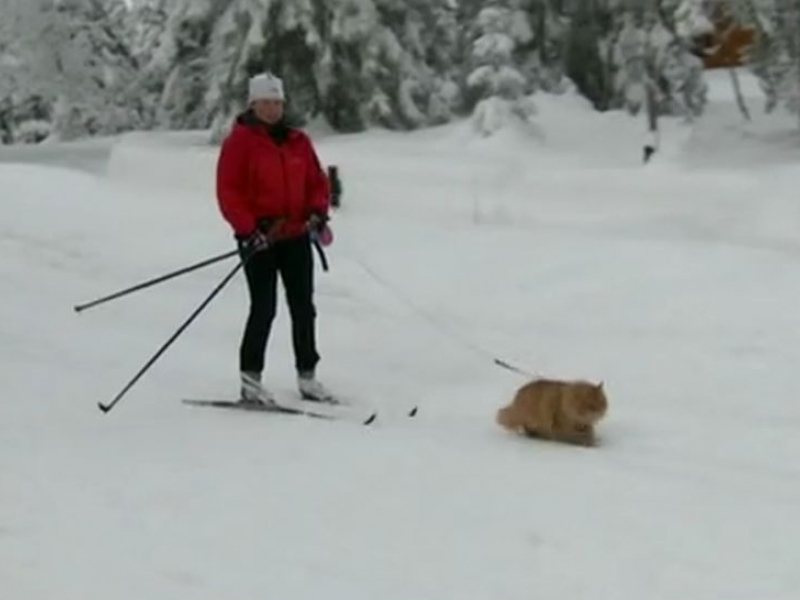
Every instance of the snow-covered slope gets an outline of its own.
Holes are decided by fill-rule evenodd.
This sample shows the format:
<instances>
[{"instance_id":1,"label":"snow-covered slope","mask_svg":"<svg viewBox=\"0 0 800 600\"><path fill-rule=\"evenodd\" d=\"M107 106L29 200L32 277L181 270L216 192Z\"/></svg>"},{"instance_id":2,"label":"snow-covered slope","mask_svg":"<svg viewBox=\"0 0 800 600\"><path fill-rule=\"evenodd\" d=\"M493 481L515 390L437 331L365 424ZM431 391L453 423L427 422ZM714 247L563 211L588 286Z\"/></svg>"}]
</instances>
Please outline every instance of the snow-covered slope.
<instances>
[{"instance_id":1,"label":"snow-covered slope","mask_svg":"<svg viewBox=\"0 0 800 600\"><path fill-rule=\"evenodd\" d=\"M798 364L800 220L796 191L800 170L775 158L748 169L728 138L711 166L690 160L702 128L669 123L657 161L640 166L640 124L617 115L598 116L541 100L541 136L477 141L460 125L408 135L381 132L319 139L322 160L340 165L345 187L328 273L317 271L322 380L363 407L381 411L375 426L188 408L179 398L235 394L238 344L247 303L243 280L237 277L109 415L100 414L95 403L110 400L235 264L220 264L77 315L72 306L229 249L232 239L213 202L214 153L193 134L125 136L86 171L58 161L1 164L0 281L0 596L17 599L437 599L791 599L800 593L798 540L800 385L793 370ZM498 356L541 375L603 379L611 401L607 420L600 425L601 448L582 449L517 439L496 427L493 414L525 379L492 363ZM287 312L282 304L269 351L268 381L288 395L293 387ZM415 420L403 416L413 404L421 408Z\"/></svg>"}]
</instances>

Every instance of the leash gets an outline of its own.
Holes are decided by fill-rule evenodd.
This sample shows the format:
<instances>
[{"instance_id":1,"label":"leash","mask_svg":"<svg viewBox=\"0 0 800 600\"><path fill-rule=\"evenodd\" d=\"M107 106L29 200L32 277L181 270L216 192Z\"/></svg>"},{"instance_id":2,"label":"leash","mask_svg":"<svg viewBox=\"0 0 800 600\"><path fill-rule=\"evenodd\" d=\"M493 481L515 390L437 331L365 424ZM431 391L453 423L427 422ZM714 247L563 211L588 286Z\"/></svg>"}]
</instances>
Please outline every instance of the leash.
<instances>
[{"instance_id":1,"label":"leash","mask_svg":"<svg viewBox=\"0 0 800 600\"><path fill-rule=\"evenodd\" d=\"M523 376L531 378L537 377L532 373L517 367L495 355L491 352L462 335L458 334L422 309L401 290L381 275L360 257L360 253L351 253L353 260L375 281L387 290L394 298L399 300L415 315L444 337L465 349L472 351L476 357L480 356L483 359L490 359L494 365Z\"/></svg>"},{"instance_id":2,"label":"leash","mask_svg":"<svg viewBox=\"0 0 800 600\"><path fill-rule=\"evenodd\" d=\"M490 352L463 336L457 334L418 306L396 286L380 275L361 258L359 252L352 254L354 260L369 276L383 287L394 297L399 300L415 315L427 323L432 328L451 341L469 350L485 359L490 358L494 365L526 377L535 378L534 374L494 355ZM319 238L319 232L313 229L309 229L311 241L318 255L325 273L329 270L328 261Z\"/></svg>"}]
</instances>

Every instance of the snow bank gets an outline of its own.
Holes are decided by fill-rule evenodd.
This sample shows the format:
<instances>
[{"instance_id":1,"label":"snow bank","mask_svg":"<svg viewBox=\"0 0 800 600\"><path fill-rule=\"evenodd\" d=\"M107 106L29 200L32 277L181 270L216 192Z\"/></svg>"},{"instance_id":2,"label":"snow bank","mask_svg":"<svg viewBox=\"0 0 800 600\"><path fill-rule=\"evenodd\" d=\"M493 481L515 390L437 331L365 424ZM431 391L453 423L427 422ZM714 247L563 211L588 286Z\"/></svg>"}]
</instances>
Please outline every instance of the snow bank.
<instances>
[{"instance_id":1,"label":"snow bank","mask_svg":"<svg viewBox=\"0 0 800 600\"><path fill-rule=\"evenodd\" d=\"M125 184L141 189L151 188L172 190L176 193L206 196L214 193L216 159L218 148L209 144L206 132L153 133L133 133L125 135L114 147L108 162L106 173L107 177Z\"/></svg>"}]
</instances>

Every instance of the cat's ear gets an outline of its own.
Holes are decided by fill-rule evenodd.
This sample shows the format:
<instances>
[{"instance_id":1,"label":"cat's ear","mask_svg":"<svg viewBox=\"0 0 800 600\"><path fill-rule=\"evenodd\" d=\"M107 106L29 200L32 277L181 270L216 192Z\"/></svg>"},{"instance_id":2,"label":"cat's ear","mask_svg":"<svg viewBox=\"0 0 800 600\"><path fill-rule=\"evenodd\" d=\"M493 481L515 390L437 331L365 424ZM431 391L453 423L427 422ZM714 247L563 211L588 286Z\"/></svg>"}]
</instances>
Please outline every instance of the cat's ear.
<instances>
[{"instance_id":1,"label":"cat's ear","mask_svg":"<svg viewBox=\"0 0 800 600\"><path fill-rule=\"evenodd\" d=\"M596 386L598 390L602 391L604 387L604 381L601 380L597 386Z\"/></svg>"}]
</instances>

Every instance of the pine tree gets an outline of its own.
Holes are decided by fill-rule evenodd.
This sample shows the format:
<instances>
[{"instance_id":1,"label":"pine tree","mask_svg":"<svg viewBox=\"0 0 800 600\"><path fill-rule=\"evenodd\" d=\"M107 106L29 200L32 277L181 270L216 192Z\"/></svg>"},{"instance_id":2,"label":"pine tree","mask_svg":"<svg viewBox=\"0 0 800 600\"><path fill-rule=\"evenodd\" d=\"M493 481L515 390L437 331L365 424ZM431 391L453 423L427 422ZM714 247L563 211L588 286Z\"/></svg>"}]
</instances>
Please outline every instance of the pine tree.
<instances>
[{"instance_id":1,"label":"pine tree","mask_svg":"<svg viewBox=\"0 0 800 600\"><path fill-rule=\"evenodd\" d=\"M692 53L692 37L705 25L695 18L688 5L677 0L656 0L652 2L645 2L636 10L627 10L622 15L623 24L612 47L612 67L615 73L616 102L635 114L646 104L648 97L653 99L657 114L682 115L690 119L701 114L706 102L707 86L703 78L703 65L701 59Z\"/></svg>"},{"instance_id":2,"label":"pine tree","mask_svg":"<svg viewBox=\"0 0 800 600\"><path fill-rule=\"evenodd\" d=\"M220 0L178 0L170 11L164 31L150 61L146 66L143 74L144 88L156 97L153 102L154 122L156 127L172 129L206 128L212 120L205 99L208 90L211 68L209 53L211 35L214 25L223 13L228 3Z\"/></svg>"},{"instance_id":3,"label":"pine tree","mask_svg":"<svg viewBox=\"0 0 800 600\"><path fill-rule=\"evenodd\" d=\"M373 61L367 65L367 74L377 83L372 93L379 99L375 104L382 107L380 123L395 128L410 129L445 122L451 118L460 101L455 88L457 75L456 58L458 43L455 8L449 0L376 0L379 24L378 35L373 42L376 47Z\"/></svg>"},{"instance_id":4,"label":"pine tree","mask_svg":"<svg viewBox=\"0 0 800 600\"><path fill-rule=\"evenodd\" d=\"M263 29L263 45L258 51L250 54L247 64L250 74L263 71L270 71L281 77L284 81L287 92L287 113L291 121L299 126L305 124L318 113L320 104L317 80L318 63L322 53L322 40L318 21L321 2L314 0L273 0L269 7Z\"/></svg>"},{"instance_id":5,"label":"pine tree","mask_svg":"<svg viewBox=\"0 0 800 600\"><path fill-rule=\"evenodd\" d=\"M621 20L617 11L607 1L585 2L576 2L571 9L564 43L565 51L564 62L566 74L574 83L580 93L593 103L595 108L602 111L615 107L614 65L613 58L614 42L619 34Z\"/></svg>"},{"instance_id":6,"label":"pine tree","mask_svg":"<svg viewBox=\"0 0 800 600\"><path fill-rule=\"evenodd\" d=\"M521 66L521 72L534 89L554 93L564 92L564 77L566 69L566 55L570 21L565 14L565 3L552 0L518 0L510 5L513 11L512 22L512 36L517 41L516 54ZM578 2L574 10L578 10L580 6L585 6L588 2Z\"/></svg>"},{"instance_id":7,"label":"pine tree","mask_svg":"<svg viewBox=\"0 0 800 600\"><path fill-rule=\"evenodd\" d=\"M714 27L707 15L705 3L701 0L660 0L657 6L659 20L668 33L668 40L656 66L666 83L665 93L669 98L667 111L671 114L682 115L690 119L699 116L705 107L707 92L707 86L703 77L704 66L701 58L693 52L694 40L699 37L714 32Z\"/></svg>"},{"instance_id":8,"label":"pine tree","mask_svg":"<svg viewBox=\"0 0 800 600\"><path fill-rule=\"evenodd\" d=\"M236 0L230 4L224 13L214 26L208 48L210 68L208 74L208 88L204 98L211 121L211 142L219 141L227 133L236 115L245 108L247 93L247 80L251 74L248 70L249 59L258 55L264 44L264 30L268 6L254 0Z\"/></svg>"},{"instance_id":9,"label":"pine tree","mask_svg":"<svg viewBox=\"0 0 800 600\"><path fill-rule=\"evenodd\" d=\"M18 65L17 82L21 87L13 101L21 110L36 113L23 137L33 141L49 138L68 140L87 135L115 133L138 125L141 121L138 107L131 103L133 96L129 85L137 65L127 44L123 24L125 6L122 0L31 0L23 5L17 4L17 11L8 12L23 33L15 47L15 59Z\"/></svg>"},{"instance_id":10,"label":"pine tree","mask_svg":"<svg viewBox=\"0 0 800 600\"><path fill-rule=\"evenodd\" d=\"M138 0L128 14L126 21L126 28L132 52L140 64L146 65L153 59L153 55L167 26L169 11L175 0Z\"/></svg>"},{"instance_id":11,"label":"pine tree","mask_svg":"<svg viewBox=\"0 0 800 600\"><path fill-rule=\"evenodd\" d=\"M330 124L339 131L352 132L365 129L370 121L369 113L380 118L381 114L389 114L388 102L371 86L367 76L367 67L376 52L376 47L373 41L378 22L377 10L372 0L339 0L329 5L330 13L326 16L328 25L328 43L322 59L323 77L323 113Z\"/></svg>"},{"instance_id":12,"label":"pine tree","mask_svg":"<svg viewBox=\"0 0 800 600\"><path fill-rule=\"evenodd\" d=\"M527 94L531 91L526 80L514 60L517 44L530 41L532 33L527 27L520 27L519 14L503 2L497 2L481 9L477 16L476 28L478 36L474 39L471 55L471 69L466 82L477 101L474 112L474 126L483 135L489 135L505 126L512 118L527 122L536 110Z\"/></svg>"},{"instance_id":13,"label":"pine tree","mask_svg":"<svg viewBox=\"0 0 800 600\"><path fill-rule=\"evenodd\" d=\"M22 43L25 30L19 4L11 0L1 0L0 5L0 14L4 15L0 23L0 143L7 144L22 142L36 142L47 137L50 132L49 115L39 107L30 105L29 99L34 98L36 92L28 85L31 80L27 77L24 60L25 48Z\"/></svg>"},{"instance_id":14,"label":"pine tree","mask_svg":"<svg viewBox=\"0 0 800 600\"><path fill-rule=\"evenodd\" d=\"M427 116L427 123L435 125L448 122L457 114L463 104L463 99L458 84L460 51L456 5L455 0L438 0L434 1L416 0L412 3L415 13L412 21L419 36L419 43L412 45L416 52L415 59L423 66L419 69L420 79L420 94L418 104Z\"/></svg>"},{"instance_id":15,"label":"pine tree","mask_svg":"<svg viewBox=\"0 0 800 600\"><path fill-rule=\"evenodd\" d=\"M648 84L648 58L653 55L648 45L648 34L637 21L636 15L632 13L626 13L623 17L623 25L614 45L613 63L616 68L615 88L623 106L632 114L637 114L645 104L646 98L646 88Z\"/></svg>"},{"instance_id":16,"label":"pine tree","mask_svg":"<svg viewBox=\"0 0 800 600\"><path fill-rule=\"evenodd\" d=\"M420 58L426 52L421 37L422 20L420 16L420 3L413 0L376 0L377 21L376 34L370 42L371 51L365 67L367 77L371 82L368 116L370 122L394 129L405 129L423 126L427 120L421 100L425 92L424 87L428 69Z\"/></svg>"},{"instance_id":17,"label":"pine tree","mask_svg":"<svg viewBox=\"0 0 800 600\"><path fill-rule=\"evenodd\" d=\"M753 27L756 32L756 42L747 54L747 63L759 80L766 97L766 110L770 112L780 105L800 117L800 0L733 0L729 10L740 23Z\"/></svg>"}]
</instances>

